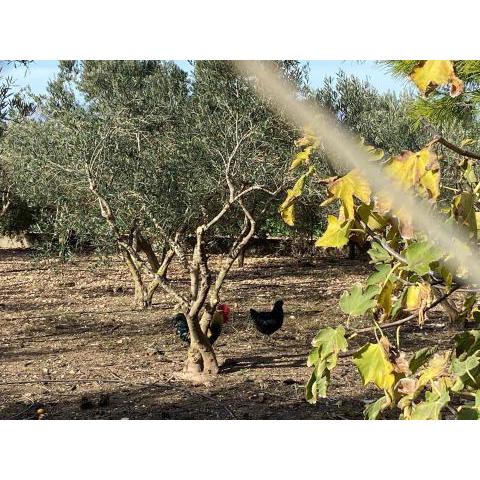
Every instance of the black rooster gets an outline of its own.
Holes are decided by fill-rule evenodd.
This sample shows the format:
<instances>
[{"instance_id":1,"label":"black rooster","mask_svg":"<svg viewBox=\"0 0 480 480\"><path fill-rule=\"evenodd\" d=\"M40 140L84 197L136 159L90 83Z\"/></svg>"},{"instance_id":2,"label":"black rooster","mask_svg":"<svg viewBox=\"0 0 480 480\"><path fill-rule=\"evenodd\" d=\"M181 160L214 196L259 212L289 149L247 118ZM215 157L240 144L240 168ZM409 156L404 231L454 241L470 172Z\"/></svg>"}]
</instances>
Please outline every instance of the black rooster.
<instances>
[{"instance_id":1,"label":"black rooster","mask_svg":"<svg viewBox=\"0 0 480 480\"><path fill-rule=\"evenodd\" d=\"M283 324L284 315L283 310L283 300L279 300L275 302L275 303L271 312L259 312L253 309L250 309L250 314L251 318L255 324L257 330L263 334L270 335L281 328Z\"/></svg>"},{"instance_id":2,"label":"black rooster","mask_svg":"<svg viewBox=\"0 0 480 480\"><path fill-rule=\"evenodd\" d=\"M230 307L225 304L219 304L215 313L214 313L207 332L208 337L211 345L217 340L221 333L223 325L229 322ZM178 313L173 319L173 325L176 330L177 335L184 343L190 343L190 336L186 316L182 313Z\"/></svg>"},{"instance_id":3,"label":"black rooster","mask_svg":"<svg viewBox=\"0 0 480 480\"><path fill-rule=\"evenodd\" d=\"M176 333L179 338L186 343L190 343L190 338L188 326L186 316L182 313L177 313L173 318L173 325L176 330Z\"/></svg>"}]
</instances>

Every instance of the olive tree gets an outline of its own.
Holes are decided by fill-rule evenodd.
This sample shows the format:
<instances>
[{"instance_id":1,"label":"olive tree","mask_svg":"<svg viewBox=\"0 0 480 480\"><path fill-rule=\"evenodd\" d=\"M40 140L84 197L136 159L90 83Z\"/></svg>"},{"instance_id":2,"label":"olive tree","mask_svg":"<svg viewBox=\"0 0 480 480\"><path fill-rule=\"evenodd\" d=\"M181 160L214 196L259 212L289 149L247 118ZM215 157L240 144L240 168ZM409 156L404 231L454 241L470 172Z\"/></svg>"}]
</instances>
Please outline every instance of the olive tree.
<instances>
[{"instance_id":1,"label":"olive tree","mask_svg":"<svg viewBox=\"0 0 480 480\"><path fill-rule=\"evenodd\" d=\"M218 372L218 363L206 335L209 323L220 299L222 287L234 262L254 235L265 213L284 188L292 142L297 134L280 115L272 113L268 101L258 99L248 80L240 76L229 62L195 62L193 78L189 79L174 64L166 62L62 62L58 76L49 86L48 95L36 98L40 115L11 126L6 137L6 160L12 165L26 197L41 207L37 213L35 226L57 248L71 239L88 240L104 250L116 249L125 261L134 281L137 303L149 306L154 291L159 287L176 302L187 318L191 341L186 367L190 371ZM167 268L175 256L189 279L189 287L183 290L167 278ZM217 271L211 267L211 247L220 234L227 237L229 245ZM297 62L278 62L279 74L297 78L300 84L306 75Z\"/></svg>"},{"instance_id":2,"label":"olive tree","mask_svg":"<svg viewBox=\"0 0 480 480\"><path fill-rule=\"evenodd\" d=\"M39 117L10 127L7 137L9 162L14 166L26 197L31 202L41 206L36 216L35 229L42 239L61 251L71 246L72 237L78 245L87 242L104 251L119 250L129 270L135 287L135 298L138 305L149 306L156 285L147 285L144 270L157 273L166 255L163 248L156 254L141 204L133 193L146 185L152 190L163 191L163 184L156 182L155 171L149 170L152 158L159 167L172 154L175 142L173 138L179 106L187 93L185 74L172 63L161 62L61 62L58 77L49 84L47 96L36 97ZM148 261L140 263L135 257L141 252Z\"/></svg>"},{"instance_id":3,"label":"olive tree","mask_svg":"<svg viewBox=\"0 0 480 480\"><path fill-rule=\"evenodd\" d=\"M185 201L186 230L165 236L190 280L189 290L181 291L166 280L161 278L161 286L176 299L188 322L191 342L186 365L186 371L216 373L219 368L214 352L206 336L207 329L220 298L222 287L234 262L251 239L270 204L284 189L288 163L283 155L290 151L295 133L281 117L272 113L268 102L259 99L248 80L236 72L231 62L196 62L187 117L185 142L179 150L179 164L187 170L180 177L184 186L176 201ZM221 233L226 234L230 240L228 251L223 257L217 270L212 270L209 244ZM304 75L297 63L284 62L279 64L279 75L297 75L300 82ZM158 232L165 232L165 219L155 217L154 221ZM186 247L187 231L194 238L194 248L190 253Z\"/></svg>"},{"instance_id":4,"label":"olive tree","mask_svg":"<svg viewBox=\"0 0 480 480\"><path fill-rule=\"evenodd\" d=\"M16 194L12 176L7 167L2 161L0 156L0 191L1 195L0 212L0 232L7 233L22 231L28 226L30 219L29 211L25 207L25 202ZM33 114L33 105L29 102L24 101L19 93L14 93L13 87L15 86L13 78L4 73L7 67L20 67L25 68L29 62L25 61L0 61L0 151L1 153L2 138L9 122L14 120L19 117L24 117Z\"/></svg>"}]
</instances>

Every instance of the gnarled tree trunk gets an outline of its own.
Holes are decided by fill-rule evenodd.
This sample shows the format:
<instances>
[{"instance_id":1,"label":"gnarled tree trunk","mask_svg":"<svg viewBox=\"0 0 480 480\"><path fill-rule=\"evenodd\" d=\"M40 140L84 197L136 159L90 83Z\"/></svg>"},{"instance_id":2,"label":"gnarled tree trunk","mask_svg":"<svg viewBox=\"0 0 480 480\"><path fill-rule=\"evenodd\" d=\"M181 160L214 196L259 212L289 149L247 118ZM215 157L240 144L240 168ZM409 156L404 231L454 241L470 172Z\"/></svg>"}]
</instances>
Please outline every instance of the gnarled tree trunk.
<instances>
[{"instance_id":1,"label":"gnarled tree trunk","mask_svg":"<svg viewBox=\"0 0 480 480\"><path fill-rule=\"evenodd\" d=\"M189 373L204 373L214 375L218 373L218 363L213 349L205 333L203 333L198 322L194 319L187 316L187 320L190 332L191 344L189 349L185 366L185 371Z\"/></svg>"},{"instance_id":2,"label":"gnarled tree trunk","mask_svg":"<svg viewBox=\"0 0 480 480\"><path fill-rule=\"evenodd\" d=\"M141 273L138 268L135 262L132 258L130 254L124 250L122 250L122 256L129 270L134 286L134 302L137 306L142 308L146 308L147 289L143 281Z\"/></svg>"},{"instance_id":3,"label":"gnarled tree trunk","mask_svg":"<svg viewBox=\"0 0 480 480\"><path fill-rule=\"evenodd\" d=\"M243 268L244 264L245 256L245 252L246 248L242 248L240 252L239 253L237 261L238 267Z\"/></svg>"}]
</instances>

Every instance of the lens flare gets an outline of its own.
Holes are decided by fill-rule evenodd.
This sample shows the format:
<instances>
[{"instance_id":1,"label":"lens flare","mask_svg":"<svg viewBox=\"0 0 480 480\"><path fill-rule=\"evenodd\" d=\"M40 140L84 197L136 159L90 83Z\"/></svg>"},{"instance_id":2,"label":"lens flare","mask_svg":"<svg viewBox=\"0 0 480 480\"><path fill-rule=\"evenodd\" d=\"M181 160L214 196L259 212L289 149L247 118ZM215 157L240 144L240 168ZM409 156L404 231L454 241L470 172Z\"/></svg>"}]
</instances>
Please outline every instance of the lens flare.
<instances>
[{"instance_id":1,"label":"lens flare","mask_svg":"<svg viewBox=\"0 0 480 480\"><path fill-rule=\"evenodd\" d=\"M239 61L235 63L237 69L250 80L253 88L260 94L270 100L276 110L299 128L309 127L320 140L331 162L345 169L358 168L368 181L373 191L383 195L388 192L388 199L391 203L393 212L409 212L414 230L425 234L450 260L453 267L460 269L468 267L468 281L472 283L480 283L480 262L477 248L473 246L464 231L452 223L446 223L447 218L432 210L432 205L400 187L385 174L380 164L373 162L366 151L362 151L352 135L328 112L317 105L307 101L270 65L260 61Z\"/></svg>"}]
</instances>

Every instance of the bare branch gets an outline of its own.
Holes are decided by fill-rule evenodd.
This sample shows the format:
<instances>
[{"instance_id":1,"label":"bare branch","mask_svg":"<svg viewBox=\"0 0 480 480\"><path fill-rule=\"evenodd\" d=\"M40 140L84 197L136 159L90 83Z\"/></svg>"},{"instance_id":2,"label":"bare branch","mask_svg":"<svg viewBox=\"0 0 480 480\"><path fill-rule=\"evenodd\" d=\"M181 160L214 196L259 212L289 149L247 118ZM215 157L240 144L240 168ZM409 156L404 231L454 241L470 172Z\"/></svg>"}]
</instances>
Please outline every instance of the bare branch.
<instances>
[{"instance_id":1,"label":"bare branch","mask_svg":"<svg viewBox=\"0 0 480 480\"><path fill-rule=\"evenodd\" d=\"M205 231L209 230L213 226L224 216L231 207L234 204L253 191L259 190L272 194L272 192L268 191L265 187L257 185L249 187L238 194L230 197L228 201L224 205L218 214L208 222L205 226ZM234 193L234 188L232 185L232 190Z\"/></svg>"},{"instance_id":2,"label":"bare branch","mask_svg":"<svg viewBox=\"0 0 480 480\"><path fill-rule=\"evenodd\" d=\"M192 299L193 302L190 308L189 315L192 318L197 318L198 314L204 303L209 291L211 284L211 277L206 256L204 249L204 240L203 238L205 231L204 225L197 228L196 234L197 238L192 261L191 279ZM200 285L198 282L200 276Z\"/></svg>"},{"instance_id":3,"label":"bare branch","mask_svg":"<svg viewBox=\"0 0 480 480\"><path fill-rule=\"evenodd\" d=\"M434 136L433 140L427 144L427 148L428 147L437 143L442 145L454 152L462 156L478 160L480 160L480 155L469 151L455 145L447 140L435 130L435 128L431 125L424 119L421 120L422 125L428 129Z\"/></svg>"},{"instance_id":4,"label":"bare branch","mask_svg":"<svg viewBox=\"0 0 480 480\"><path fill-rule=\"evenodd\" d=\"M414 313L404 318L390 323L380 324L381 329L396 327L412 320L418 318L418 314ZM427 311L435 307L439 304L447 299L453 293L461 287L455 285L450 291L439 297L428 306L424 310ZM367 332L374 331L376 327L367 327L360 329L353 329L351 333L363 333Z\"/></svg>"},{"instance_id":5,"label":"bare branch","mask_svg":"<svg viewBox=\"0 0 480 480\"><path fill-rule=\"evenodd\" d=\"M375 233L363 220L359 220L359 222L366 231L374 241L381 245L389 254L400 262L404 265L409 264L405 257L402 256L397 252L389 245L385 239L380 236L375 234Z\"/></svg>"},{"instance_id":6,"label":"bare branch","mask_svg":"<svg viewBox=\"0 0 480 480\"><path fill-rule=\"evenodd\" d=\"M431 143L431 144L436 143L438 143L453 151L459 155L478 160L480 160L480 155L471 152L457 146L449 142L444 138L441 136L437 136Z\"/></svg>"},{"instance_id":7,"label":"bare branch","mask_svg":"<svg viewBox=\"0 0 480 480\"><path fill-rule=\"evenodd\" d=\"M171 282L162 275L155 274L154 277L159 283L159 284L165 291L173 297L181 304L184 311L188 310L189 303L188 299L176 291L176 289L172 286Z\"/></svg>"},{"instance_id":8,"label":"bare branch","mask_svg":"<svg viewBox=\"0 0 480 480\"><path fill-rule=\"evenodd\" d=\"M174 238L172 239L171 235L168 235L160 224L157 219L151 212L149 208L144 203L142 207L154 224L158 232L167 243L173 248L183 267L188 273L191 269L191 265L189 261L187 256L185 247L180 241L180 237L184 232L188 223L186 218L180 227L175 234ZM184 216L186 217L188 212L188 207L185 211Z\"/></svg>"}]
</instances>

